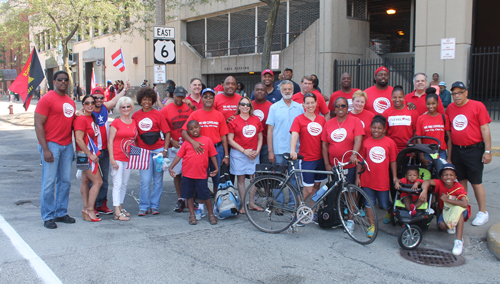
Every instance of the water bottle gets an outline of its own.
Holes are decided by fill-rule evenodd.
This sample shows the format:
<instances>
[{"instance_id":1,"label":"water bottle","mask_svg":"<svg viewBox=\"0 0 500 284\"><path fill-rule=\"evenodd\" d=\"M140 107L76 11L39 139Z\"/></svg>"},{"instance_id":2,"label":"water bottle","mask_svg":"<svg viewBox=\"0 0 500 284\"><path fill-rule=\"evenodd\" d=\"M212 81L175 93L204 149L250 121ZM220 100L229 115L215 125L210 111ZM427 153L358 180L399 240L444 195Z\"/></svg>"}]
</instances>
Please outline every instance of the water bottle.
<instances>
[{"instance_id":1,"label":"water bottle","mask_svg":"<svg viewBox=\"0 0 500 284\"><path fill-rule=\"evenodd\" d=\"M328 189L327 185L326 184L322 187L313 195L312 200L315 202L321 198L325 193Z\"/></svg>"},{"instance_id":2,"label":"water bottle","mask_svg":"<svg viewBox=\"0 0 500 284\"><path fill-rule=\"evenodd\" d=\"M182 145L183 144L182 137L180 137L179 140L179 144Z\"/></svg>"}]
</instances>

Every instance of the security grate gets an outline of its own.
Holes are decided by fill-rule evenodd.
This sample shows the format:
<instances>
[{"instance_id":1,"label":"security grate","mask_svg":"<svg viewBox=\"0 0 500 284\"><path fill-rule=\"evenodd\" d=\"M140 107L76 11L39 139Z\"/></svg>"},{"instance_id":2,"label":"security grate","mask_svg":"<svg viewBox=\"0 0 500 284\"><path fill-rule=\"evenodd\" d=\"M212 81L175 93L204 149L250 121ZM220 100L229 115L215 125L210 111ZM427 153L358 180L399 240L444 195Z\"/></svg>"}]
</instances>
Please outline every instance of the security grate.
<instances>
[{"instance_id":1,"label":"security grate","mask_svg":"<svg viewBox=\"0 0 500 284\"><path fill-rule=\"evenodd\" d=\"M346 1L347 7L347 17L352 18L363 20L367 20L368 19L367 14L367 0L348 0Z\"/></svg>"},{"instance_id":2,"label":"security grate","mask_svg":"<svg viewBox=\"0 0 500 284\"><path fill-rule=\"evenodd\" d=\"M320 0L295 0L290 2L290 25L289 29L290 33L289 39L289 43L291 43L304 31L319 18Z\"/></svg>"},{"instance_id":3,"label":"security grate","mask_svg":"<svg viewBox=\"0 0 500 284\"><path fill-rule=\"evenodd\" d=\"M201 20L197 20L189 22L187 22L187 40L195 49L200 55L204 56L205 31L205 21L206 20L202 19Z\"/></svg>"},{"instance_id":4,"label":"security grate","mask_svg":"<svg viewBox=\"0 0 500 284\"><path fill-rule=\"evenodd\" d=\"M204 57L227 56L228 54L228 14L224 14L215 17L207 18L207 53Z\"/></svg>"},{"instance_id":5,"label":"security grate","mask_svg":"<svg viewBox=\"0 0 500 284\"><path fill-rule=\"evenodd\" d=\"M231 47L230 54L233 55L255 53L255 9L249 9L245 10L231 13L230 44Z\"/></svg>"},{"instance_id":6,"label":"security grate","mask_svg":"<svg viewBox=\"0 0 500 284\"><path fill-rule=\"evenodd\" d=\"M275 27L272 44L272 51L280 51L286 47L286 17L287 9L286 2L281 2L278 10L278 14L276 22ZM263 51L265 31L266 31L267 22L270 10L267 5L258 8L258 30L259 40L258 38L259 46L259 52Z\"/></svg>"},{"instance_id":7,"label":"security grate","mask_svg":"<svg viewBox=\"0 0 500 284\"><path fill-rule=\"evenodd\" d=\"M407 260L420 264L439 267L452 267L459 266L465 264L465 258L461 256L456 256L449 252L434 249L422 248L418 248L414 250L400 250L400 256Z\"/></svg>"}]
</instances>

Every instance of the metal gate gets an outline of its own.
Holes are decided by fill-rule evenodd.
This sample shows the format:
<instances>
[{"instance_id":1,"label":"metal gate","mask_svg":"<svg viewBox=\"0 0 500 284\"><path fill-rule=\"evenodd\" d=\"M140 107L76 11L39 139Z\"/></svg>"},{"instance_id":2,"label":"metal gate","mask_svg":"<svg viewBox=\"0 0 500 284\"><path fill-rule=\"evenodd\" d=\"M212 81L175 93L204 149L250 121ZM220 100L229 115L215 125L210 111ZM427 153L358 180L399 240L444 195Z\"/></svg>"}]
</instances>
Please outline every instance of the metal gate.
<instances>
[{"instance_id":1,"label":"metal gate","mask_svg":"<svg viewBox=\"0 0 500 284\"><path fill-rule=\"evenodd\" d=\"M352 87L363 90L374 85L374 74L377 68L384 66L389 69L389 84L392 86L401 85L406 93L413 91L414 57L406 57L402 58L393 58L371 59L343 60L334 60L334 91L341 89L340 82L341 73L342 74L346 72L351 75L352 83Z\"/></svg>"},{"instance_id":2,"label":"metal gate","mask_svg":"<svg viewBox=\"0 0 500 284\"><path fill-rule=\"evenodd\" d=\"M469 77L469 87L468 98L480 101L484 103L492 120L500 120L500 102L499 98L500 84L500 47L484 47L471 49L471 57Z\"/></svg>"}]
</instances>

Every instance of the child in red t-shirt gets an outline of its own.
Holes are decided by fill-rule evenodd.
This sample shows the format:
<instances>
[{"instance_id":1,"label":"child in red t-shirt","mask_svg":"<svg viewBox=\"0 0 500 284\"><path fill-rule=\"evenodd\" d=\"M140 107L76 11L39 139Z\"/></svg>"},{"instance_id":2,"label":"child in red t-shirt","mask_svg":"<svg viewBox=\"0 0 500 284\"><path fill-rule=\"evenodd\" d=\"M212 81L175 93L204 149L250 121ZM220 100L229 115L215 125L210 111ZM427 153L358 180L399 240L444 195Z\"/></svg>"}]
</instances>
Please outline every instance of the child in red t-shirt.
<instances>
[{"instance_id":1,"label":"child in red t-shirt","mask_svg":"<svg viewBox=\"0 0 500 284\"><path fill-rule=\"evenodd\" d=\"M210 172L210 176L213 177L218 173L218 164L216 158L217 152L210 138L200 135L200 125L196 120L192 120L187 123L187 131L191 137L201 145L204 149L203 153L199 154L196 153L191 143L183 143L169 169L170 175L175 178L176 174L174 169L181 159L183 159L183 167L181 187L181 197L188 201L188 208L190 213L189 224L196 226L197 222L194 210L194 192L196 189L198 198L203 201L208 211L210 224L214 225L217 224L217 219L213 213L207 180L208 156L215 167L214 171Z\"/></svg>"},{"instance_id":2,"label":"child in red t-shirt","mask_svg":"<svg viewBox=\"0 0 500 284\"><path fill-rule=\"evenodd\" d=\"M467 193L459 182L456 181L457 176L455 167L451 164L446 164L440 172L441 179L425 180L422 185L422 192L419 198L421 202L425 202L427 198L427 193L429 186L435 186L434 193L439 200L439 205L442 212L442 210L445 202L449 204L465 208L455 228L448 228L444 221L443 214L438 217L438 225L441 230L447 230L448 234L454 234L456 231L456 238L454 242L454 246L452 252L455 255L459 255L462 253L463 245L463 231L465 219L468 217L468 200ZM455 197L450 199L450 196Z\"/></svg>"},{"instance_id":3,"label":"child in red t-shirt","mask_svg":"<svg viewBox=\"0 0 500 284\"><path fill-rule=\"evenodd\" d=\"M398 189L402 186L399 184L412 184L412 190L416 191L423 182L423 179L418 179L419 175L419 170L415 168L409 168L406 173L406 176L395 183L395 188ZM410 211L410 216L415 216L417 208L423 204L419 199L419 196L415 194L410 194L403 191L400 196L404 203L406 210Z\"/></svg>"}]
</instances>

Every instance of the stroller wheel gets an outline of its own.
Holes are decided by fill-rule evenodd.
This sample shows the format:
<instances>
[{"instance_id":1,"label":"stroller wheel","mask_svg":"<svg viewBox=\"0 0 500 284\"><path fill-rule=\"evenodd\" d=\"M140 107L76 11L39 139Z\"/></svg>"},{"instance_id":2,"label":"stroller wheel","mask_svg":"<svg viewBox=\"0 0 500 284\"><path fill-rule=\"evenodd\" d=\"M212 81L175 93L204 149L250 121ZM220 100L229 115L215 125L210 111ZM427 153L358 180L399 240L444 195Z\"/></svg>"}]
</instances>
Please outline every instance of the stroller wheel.
<instances>
[{"instance_id":1,"label":"stroller wheel","mask_svg":"<svg viewBox=\"0 0 500 284\"><path fill-rule=\"evenodd\" d=\"M405 225L401 231L398 237L398 242L401 248L408 250L413 250L417 248L421 242L422 238L422 231L419 227L415 225L411 226L409 225Z\"/></svg>"}]
</instances>

